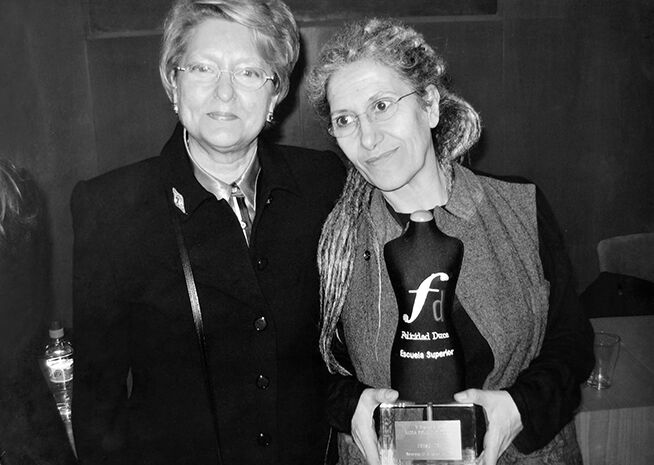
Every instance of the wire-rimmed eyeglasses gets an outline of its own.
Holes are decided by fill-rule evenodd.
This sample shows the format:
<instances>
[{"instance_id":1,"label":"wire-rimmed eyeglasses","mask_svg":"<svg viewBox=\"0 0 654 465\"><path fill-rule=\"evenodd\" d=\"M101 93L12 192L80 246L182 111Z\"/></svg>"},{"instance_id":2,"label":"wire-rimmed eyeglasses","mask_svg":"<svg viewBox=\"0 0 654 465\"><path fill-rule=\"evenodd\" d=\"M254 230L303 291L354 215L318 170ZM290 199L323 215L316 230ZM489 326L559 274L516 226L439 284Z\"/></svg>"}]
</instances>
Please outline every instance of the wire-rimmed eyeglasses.
<instances>
[{"instance_id":1,"label":"wire-rimmed eyeglasses","mask_svg":"<svg viewBox=\"0 0 654 465\"><path fill-rule=\"evenodd\" d=\"M259 90L269 80L275 85L277 85L277 79L275 75L268 75L265 70L257 67L243 66L239 66L232 70L223 70L211 64L205 63L194 63L183 66L176 66L174 70L185 72L191 81L198 84L211 84L217 82L222 72L230 74L231 82L235 85L245 90Z\"/></svg>"},{"instance_id":2,"label":"wire-rimmed eyeglasses","mask_svg":"<svg viewBox=\"0 0 654 465\"><path fill-rule=\"evenodd\" d=\"M404 98L416 93L418 91L413 91L397 98L385 97L375 100L369 105L364 113L356 114L352 112L339 112L331 115L331 123L328 129L329 134L337 138L341 138L349 136L353 134L360 124L360 117L365 114L371 123L375 123L388 120L397 112L398 104Z\"/></svg>"}]
</instances>

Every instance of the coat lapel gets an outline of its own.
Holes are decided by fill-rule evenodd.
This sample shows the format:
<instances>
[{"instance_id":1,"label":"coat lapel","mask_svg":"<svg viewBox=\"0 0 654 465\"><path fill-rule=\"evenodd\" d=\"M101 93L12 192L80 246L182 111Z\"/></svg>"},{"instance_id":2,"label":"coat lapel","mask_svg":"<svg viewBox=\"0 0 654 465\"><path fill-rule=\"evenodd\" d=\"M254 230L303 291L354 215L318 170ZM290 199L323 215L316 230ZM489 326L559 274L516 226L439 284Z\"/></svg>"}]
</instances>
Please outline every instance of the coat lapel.
<instances>
[{"instance_id":1,"label":"coat lapel","mask_svg":"<svg viewBox=\"0 0 654 465\"><path fill-rule=\"evenodd\" d=\"M194 177L191 164L186 153L183 138L183 127L178 125L173 135L162 151L162 165L161 176L167 207L166 218L170 220L162 224L162 230L158 233L170 237L174 240L165 242L172 245L171 263L179 272L181 277L182 270L171 215L175 215L180 222L185 244L190 257L194 278L199 287L200 299L202 292L201 286L208 286L252 306L258 307L264 305L264 298L259 288L250 257L250 253L237 220L226 201L217 199L203 188Z\"/></svg>"}]
</instances>

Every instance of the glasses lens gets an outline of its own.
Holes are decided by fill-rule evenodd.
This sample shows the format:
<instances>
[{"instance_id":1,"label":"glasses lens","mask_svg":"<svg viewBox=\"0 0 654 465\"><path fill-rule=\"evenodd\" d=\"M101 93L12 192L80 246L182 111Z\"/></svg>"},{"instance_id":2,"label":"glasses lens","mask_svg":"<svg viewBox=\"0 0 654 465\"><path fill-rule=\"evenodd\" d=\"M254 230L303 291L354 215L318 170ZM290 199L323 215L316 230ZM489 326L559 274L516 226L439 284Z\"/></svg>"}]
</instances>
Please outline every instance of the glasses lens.
<instances>
[{"instance_id":1,"label":"glasses lens","mask_svg":"<svg viewBox=\"0 0 654 465\"><path fill-rule=\"evenodd\" d=\"M263 86L268 78L267 77L263 69L252 67L248 67L246 68L238 68L233 71L232 75L235 83L243 87L243 88L255 90Z\"/></svg>"},{"instance_id":2,"label":"glasses lens","mask_svg":"<svg viewBox=\"0 0 654 465\"><path fill-rule=\"evenodd\" d=\"M338 138L347 137L353 133L357 125L353 124L344 127L334 126L332 123L328 128L328 133L334 137Z\"/></svg>"},{"instance_id":3,"label":"glasses lens","mask_svg":"<svg viewBox=\"0 0 654 465\"><path fill-rule=\"evenodd\" d=\"M354 131L358 124L358 116L354 114L349 113L345 113L332 117L331 124L328 130L331 135L335 137L345 137L349 135Z\"/></svg>"},{"instance_id":4,"label":"glasses lens","mask_svg":"<svg viewBox=\"0 0 654 465\"><path fill-rule=\"evenodd\" d=\"M385 121L391 118L395 113L398 107L398 103L400 99L394 100L385 98L376 101L372 103L368 109L367 114L370 121L375 122Z\"/></svg>"},{"instance_id":5,"label":"glasses lens","mask_svg":"<svg viewBox=\"0 0 654 465\"><path fill-rule=\"evenodd\" d=\"M195 82L201 83L205 83L212 82L217 76L219 72L216 68L208 64L198 63L194 64L190 64L186 66L178 69L186 72L188 77Z\"/></svg>"}]
</instances>

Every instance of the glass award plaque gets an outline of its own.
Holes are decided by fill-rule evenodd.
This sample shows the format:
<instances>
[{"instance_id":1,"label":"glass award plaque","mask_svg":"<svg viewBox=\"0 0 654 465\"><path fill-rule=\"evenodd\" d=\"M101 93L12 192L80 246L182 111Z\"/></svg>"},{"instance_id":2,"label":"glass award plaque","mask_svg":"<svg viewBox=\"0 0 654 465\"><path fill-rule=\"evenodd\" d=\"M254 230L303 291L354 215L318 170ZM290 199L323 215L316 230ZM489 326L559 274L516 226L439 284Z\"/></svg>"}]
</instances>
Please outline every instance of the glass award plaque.
<instances>
[{"instance_id":1,"label":"glass award plaque","mask_svg":"<svg viewBox=\"0 0 654 465\"><path fill-rule=\"evenodd\" d=\"M400 403L385 403L379 406L379 417L378 434L380 449L381 465L464 465L473 464L483 449L483 440L486 429L486 422L483 410L480 406L472 404L414 404Z\"/></svg>"}]
</instances>

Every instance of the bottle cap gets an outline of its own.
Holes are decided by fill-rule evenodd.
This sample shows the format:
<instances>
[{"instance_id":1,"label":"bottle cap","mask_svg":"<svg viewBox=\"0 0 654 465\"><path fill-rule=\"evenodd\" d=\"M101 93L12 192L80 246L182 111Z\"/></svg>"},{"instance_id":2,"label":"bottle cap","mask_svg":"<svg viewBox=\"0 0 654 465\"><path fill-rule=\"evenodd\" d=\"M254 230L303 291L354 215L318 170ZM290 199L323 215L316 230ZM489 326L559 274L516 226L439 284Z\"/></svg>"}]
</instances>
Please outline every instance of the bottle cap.
<instances>
[{"instance_id":1,"label":"bottle cap","mask_svg":"<svg viewBox=\"0 0 654 465\"><path fill-rule=\"evenodd\" d=\"M64 329L61 324L60 322L55 320L56 321L52 321L49 330L49 334L50 338L55 339L62 338L64 335Z\"/></svg>"},{"instance_id":2,"label":"bottle cap","mask_svg":"<svg viewBox=\"0 0 654 465\"><path fill-rule=\"evenodd\" d=\"M429 211L421 210L417 210L410 215L410 220L414 222L428 222L432 220L433 220L433 214Z\"/></svg>"}]
</instances>

